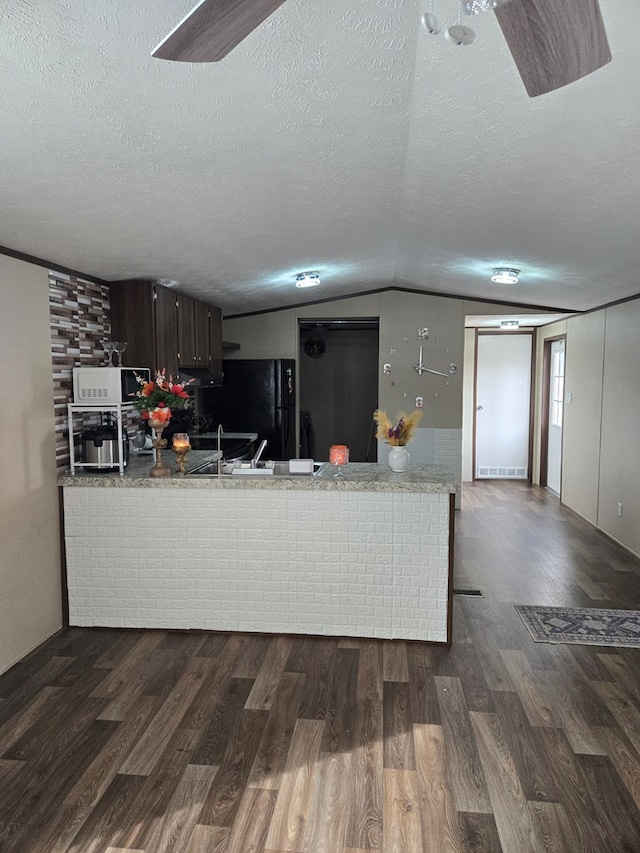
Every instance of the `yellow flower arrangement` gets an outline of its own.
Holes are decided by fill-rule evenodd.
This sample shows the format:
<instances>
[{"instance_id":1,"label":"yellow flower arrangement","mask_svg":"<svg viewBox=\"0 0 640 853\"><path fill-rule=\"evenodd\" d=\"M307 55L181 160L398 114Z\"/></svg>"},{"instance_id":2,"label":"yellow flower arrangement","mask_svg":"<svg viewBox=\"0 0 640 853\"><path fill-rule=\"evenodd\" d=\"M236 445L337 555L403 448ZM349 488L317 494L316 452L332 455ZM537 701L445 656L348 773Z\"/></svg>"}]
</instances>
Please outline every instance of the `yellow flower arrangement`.
<instances>
[{"instance_id":1,"label":"yellow flower arrangement","mask_svg":"<svg viewBox=\"0 0 640 853\"><path fill-rule=\"evenodd\" d=\"M383 441L392 446L404 446L411 440L414 435L416 429L423 416L423 412L417 409L409 415L403 412L399 413L398 417L398 421L395 426L389 419L384 411L377 409L374 413L373 418L377 425L376 438Z\"/></svg>"}]
</instances>

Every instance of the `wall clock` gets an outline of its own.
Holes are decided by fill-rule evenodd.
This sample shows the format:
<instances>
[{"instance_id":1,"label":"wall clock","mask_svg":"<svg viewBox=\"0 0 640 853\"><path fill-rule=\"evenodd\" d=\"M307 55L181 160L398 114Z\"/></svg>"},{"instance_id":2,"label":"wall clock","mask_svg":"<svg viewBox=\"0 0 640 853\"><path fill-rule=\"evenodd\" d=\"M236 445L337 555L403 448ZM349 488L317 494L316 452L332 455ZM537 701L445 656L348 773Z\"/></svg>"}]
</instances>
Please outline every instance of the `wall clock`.
<instances>
[{"instance_id":1,"label":"wall clock","mask_svg":"<svg viewBox=\"0 0 640 853\"><path fill-rule=\"evenodd\" d=\"M419 359L418 364L414 366L414 368L420 376L424 372L426 372L435 375L442 376L447 378L457 372L458 368L457 364L451 362L447 372L440 371L435 369L429 368L424 364L423 357L423 346L420 346L419 351Z\"/></svg>"}]
</instances>

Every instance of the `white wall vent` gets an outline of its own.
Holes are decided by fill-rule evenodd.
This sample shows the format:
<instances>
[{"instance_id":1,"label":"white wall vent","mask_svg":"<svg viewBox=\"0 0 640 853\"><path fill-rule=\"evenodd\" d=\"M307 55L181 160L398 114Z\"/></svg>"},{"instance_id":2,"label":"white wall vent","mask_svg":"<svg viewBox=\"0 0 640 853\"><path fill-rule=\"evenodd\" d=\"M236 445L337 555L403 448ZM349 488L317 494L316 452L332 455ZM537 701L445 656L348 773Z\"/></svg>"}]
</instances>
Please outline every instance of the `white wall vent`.
<instances>
[{"instance_id":1,"label":"white wall vent","mask_svg":"<svg viewBox=\"0 0 640 853\"><path fill-rule=\"evenodd\" d=\"M525 467L510 467L496 466L494 467L485 466L476 468L476 479L490 478L493 479L528 479L528 469Z\"/></svg>"}]
</instances>

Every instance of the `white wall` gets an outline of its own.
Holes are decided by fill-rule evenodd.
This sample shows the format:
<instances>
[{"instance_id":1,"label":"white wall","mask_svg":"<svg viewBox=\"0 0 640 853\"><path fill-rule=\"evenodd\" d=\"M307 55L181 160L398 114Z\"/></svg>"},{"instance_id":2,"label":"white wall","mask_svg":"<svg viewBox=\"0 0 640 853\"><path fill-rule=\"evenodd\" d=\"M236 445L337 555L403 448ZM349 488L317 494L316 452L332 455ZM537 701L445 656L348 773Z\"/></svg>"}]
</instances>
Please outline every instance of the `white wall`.
<instances>
[{"instance_id":1,"label":"white wall","mask_svg":"<svg viewBox=\"0 0 640 853\"><path fill-rule=\"evenodd\" d=\"M600 455L600 477L598 497L598 527L636 553L640 554L640 301L636 300L607 309L605 323L604 364L602 402L602 425ZM618 515L618 502L623 504L622 517Z\"/></svg>"},{"instance_id":2,"label":"white wall","mask_svg":"<svg viewBox=\"0 0 640 853\"><path fill-rule=\"evenodd\" d=\"M0 434L4 438L0 475L0 673L7 669L60 628L62 624L58 495L56 476L48 270L0 255L0 292L2 299L0 318L0 368L3 378L3 400L0 409Z\"/></svg>"},{"instance_id":3,"label":"white wall","mask_svg":"<svg viewBox=\"0 0 640 853\"><path fill-rule=\"evenodd\" d=\"M563 445L562 502L634 553L640 557L640 395L640 298L605 309L567 320L567 337L565 391L571 394L572 402L565 406ZM618 503L622 503L622 516L618 516Z\"/></svg>"},{"instance_id":4,"label":"white wall","mask_svg":"<svg viewBox=\"0 0 640 853\"><path fill-rule=\"evenodd\" d=\"M605 311L598 311L568 320L567 327L565 366L565 396L571 393L571 403L564 405L562 477L562 502L594 525L598 525L598 502L601 425L602 387L604 348Z\"/></svg>"}]
</instances>

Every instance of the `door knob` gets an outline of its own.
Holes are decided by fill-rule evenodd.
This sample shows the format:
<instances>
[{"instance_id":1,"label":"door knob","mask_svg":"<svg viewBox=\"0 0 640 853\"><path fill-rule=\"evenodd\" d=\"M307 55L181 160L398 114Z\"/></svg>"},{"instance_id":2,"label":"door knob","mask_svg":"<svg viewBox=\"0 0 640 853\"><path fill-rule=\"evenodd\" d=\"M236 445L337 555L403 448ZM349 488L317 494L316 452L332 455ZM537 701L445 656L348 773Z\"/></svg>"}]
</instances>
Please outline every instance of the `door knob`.
<instances>
[{"instance_id":1,"label":"door knob","mask_svg":"<svg viewBox=\"0 0 640 853\"><path fill-rule=\"evenodd\" d=\"M478 405L476 411L483 411L483 407L482 405Z\"/></svg>"}]
</instances>

